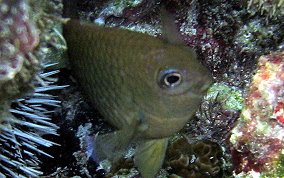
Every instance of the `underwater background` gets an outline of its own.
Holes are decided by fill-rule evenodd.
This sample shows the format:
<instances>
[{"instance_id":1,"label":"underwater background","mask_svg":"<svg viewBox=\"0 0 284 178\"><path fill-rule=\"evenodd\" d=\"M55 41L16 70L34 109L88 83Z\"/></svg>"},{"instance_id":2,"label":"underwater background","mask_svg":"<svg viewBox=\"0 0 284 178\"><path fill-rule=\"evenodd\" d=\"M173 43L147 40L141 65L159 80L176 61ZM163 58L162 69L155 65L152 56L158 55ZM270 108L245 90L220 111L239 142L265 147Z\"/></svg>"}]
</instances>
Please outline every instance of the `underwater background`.
<instances>
[{"instance_id":1,"label":"underwater background","mask_svg":"<svg viewBox=\"0 0 284 178\"><path fill-rule=\"evenodd\" d=\"M74 11L78 12L80 20L108 27L115 27L148 34L162 39L162 27L160 10L163 5L174 17L181 38L186 45L194 49L198 59L209 71L213 78L213 82L193 117L180 132L171 137L162 168L156 177L284 177L283 139L284 135L284 41L284 0L217 0L213 1L201 0L81 0ZM89 153L90 149L85 139L87 135L112 132L116 129L104 121L102 117L85 98L78 83L74 78L72 71L66 62L68 49L62 33L62 26L68 20L62 16L64 7L62 0L0 0L0 145L0 176L15 177L40 177L140 177L138 170L134 165L133 150L114 164L106 161L99 164L92 160Z\"/></svg>"}]
</instances>

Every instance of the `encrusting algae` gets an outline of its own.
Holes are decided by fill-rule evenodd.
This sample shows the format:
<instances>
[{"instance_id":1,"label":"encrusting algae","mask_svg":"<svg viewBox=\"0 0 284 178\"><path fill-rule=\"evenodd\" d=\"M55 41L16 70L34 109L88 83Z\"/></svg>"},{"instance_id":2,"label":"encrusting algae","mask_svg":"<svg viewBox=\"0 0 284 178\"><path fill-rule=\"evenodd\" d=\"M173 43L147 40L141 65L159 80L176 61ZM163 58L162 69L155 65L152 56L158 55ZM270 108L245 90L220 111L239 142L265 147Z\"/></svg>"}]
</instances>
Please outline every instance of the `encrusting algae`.
<instances>
[{"instance_id":1,"label":"encrusting algae","mask_svg":"<svg viewBox=\"0 0 284 178\"><path fill-rule=\"evenodd\" d=\"M127 150L131 146L136 146L136 152L134 156L135 164L141 173L142 177L149 178L154 176L163 163L169 137L180 130L196 111L203 95L211 83L211 79L205 67L200 64L196 58L195 52L191 49L182 45L181 40L173 37L175 30L173 24L165 14L164 25L164 40L158 39L148 35L131 31L114 28L106 28L92 24L84 23L71 19L64 27L64 36L67 42L69 58L76 78L81 85L85 94L92 103L100 112L107 121L119 130L112 133L93 137L86 137L91 141L94 148L92 157L97 161L101 161L107 159L114 161L118 160Z\"/></svg>"}]
</instances>

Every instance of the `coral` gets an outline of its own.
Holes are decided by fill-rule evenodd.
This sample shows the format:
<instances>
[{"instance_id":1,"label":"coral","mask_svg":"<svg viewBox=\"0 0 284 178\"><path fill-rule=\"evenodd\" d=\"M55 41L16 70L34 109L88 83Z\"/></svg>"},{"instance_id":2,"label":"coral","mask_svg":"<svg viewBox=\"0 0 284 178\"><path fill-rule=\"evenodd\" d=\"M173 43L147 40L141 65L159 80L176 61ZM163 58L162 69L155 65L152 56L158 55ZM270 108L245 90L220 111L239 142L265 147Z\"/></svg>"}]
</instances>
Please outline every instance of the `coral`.
<instances>
[{"instance_id":1,"label":"coral","mask_svg":"<svg viewBox=\"0 0 284 178\"><path fill-rule=\"evenodd\" d=\"M283 124L284 112L283 108L284 98L284 53L282 52L267 55L259 58L258 69L252 80L252 84L247 95L243 109L237 125L232 132L233 133L230 140L233 145L232 150L233 163L235 167L235 174L239 174L246 175L252 172L256 172L263 176L272 172L276 172L274 176L280 177L284 176L283 172L277 170L281 169L283 156L283 139L284 133Z\"/></svg>"},{"instance_id":2,"label":"coral","mask_svg":"<svg viewBox=\"0 0 284 178\"><path fill-rule=\"evenodd\" d=\"M30 7L30 1L24 0L15 0L11 1L1 1L0 4L1 9L0 14L0 18L1 27L0 34L0 46L1 52L0 57L0 97L1 101L10 100L24 94L27 90L31 88L30 82L34 76L35 72L41 68L39 60L43 60L49 51L46 46L54 43L51 42L54 38L49 35L51 26L53 27L53 23L49 22L49 24L42 24L40 17L43 17L43 12L36 12L35 10L41 9L39 4Z\"/></svg>"},{"instance_id":3,"label":"coral","mask_svg":"<svg viewBox=\"0 0 284 178\"><path fill-rule=\"evenodd\" d=\"M166 164L172 169L170 172L179 176L190 178L199 177L216 176L221 174L223 162L222 159L222 151L220 147L216 144L212 142L208 141L199 141L195 143L191 144L185 138L181 138L172 143L169 148L166 160Z\"/></svg>"},{"instance_id":4,"label":"coral","mask_svg":"<svg viewBox=\"0 0 284 178\"><path fill-rule=\"evenodd\" d=\"M38 65L38 59L34 56L33 51L39 42L39 34L33 22L29 21L30 15L30 8L26 1L22 0L15 0L11 1L1 1L0 6L0 21L1 25L0 34L0 48L1 52L0 57L0 97L2 101L6 98L12 98L20 94L23 90L27 90L27 83L29 83Z\"/></svg>"}]
</instances>

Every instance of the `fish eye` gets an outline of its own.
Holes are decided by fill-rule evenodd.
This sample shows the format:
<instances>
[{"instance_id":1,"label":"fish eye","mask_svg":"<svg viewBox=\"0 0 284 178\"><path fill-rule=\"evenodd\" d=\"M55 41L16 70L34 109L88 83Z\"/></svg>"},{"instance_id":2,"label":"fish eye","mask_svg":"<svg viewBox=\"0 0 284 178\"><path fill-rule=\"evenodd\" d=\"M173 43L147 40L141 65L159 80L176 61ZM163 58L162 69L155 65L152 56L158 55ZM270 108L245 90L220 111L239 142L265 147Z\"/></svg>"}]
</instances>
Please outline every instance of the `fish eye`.
<instances>
[{"instance_id":1,"label":"fish eye","mask_svg":"<svg viewBox=\"0 0 284 178\"><path fill-rule=\"evenodd\" d=\"M179 72L175 71L165 71L160 73L163 75L161 75L159 83L160 87L165 88L170 88L178 86L180 83L181 85L182 80L182 76Z\"/></svg>"}]
</instances>

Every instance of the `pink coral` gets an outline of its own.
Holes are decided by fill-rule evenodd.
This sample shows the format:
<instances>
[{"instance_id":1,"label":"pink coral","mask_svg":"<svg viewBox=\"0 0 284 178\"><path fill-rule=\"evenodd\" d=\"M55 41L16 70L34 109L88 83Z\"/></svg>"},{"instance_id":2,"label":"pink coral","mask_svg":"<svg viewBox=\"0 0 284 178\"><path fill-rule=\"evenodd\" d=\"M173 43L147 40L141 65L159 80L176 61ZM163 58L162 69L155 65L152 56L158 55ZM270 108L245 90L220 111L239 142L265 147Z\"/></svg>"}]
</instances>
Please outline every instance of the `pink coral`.
<instances>
[{"instance_id":1,"label":"pink coral","mask_svg":"<svg viewBox=\"0 0 284 178\"><path fill-rule=\"evenodd\" d=\"M1 23L0 32L0 80L1 82L10 80L14 78L16 74L22 70L23 65L32 64L38 63L30 54L34 48L38 45L39 39L39 35L34 24L30 20L27 2L24 0L13 0L11 1L5 0L0 2L0 25Z\"/></svg>"},{"instance_id":2,"label":"pink coral","mask_svg":"<svg viewBox=\"0 0 284 178\"><path fill-rule=\"evenodd\" d=\"M30 11L29 1L25 0L4 0L0 2L0 71L0 102L6 102L3 100L14 98L20 95L29 88L28 84L31 80L35 71L38 69L39 63L38 59L35 54L35 52L39 43L39 32L35 25L31 16L30 17L31 9Z\"/></svg>"},{"instance_id":3,"label":"pink coral","mask_svg":"<svg viewBox=\"0 0 284 178\"><path fill-rule=\"evenodd\" d=\"M238 124L234 130L231 139L233 146L232 154L233 158L233 163L235 167L235 173L238 174L243 172L246 173L251 171L260 172L264 172L271 170L276 169L275 162L279 161L278 158L283 156L283 151L284 132L283 123L284 111L283 107L284 99L284 53L281 52L265 56L260 57L257 71L253 78L252 83L246 98L244 107Z\"/></svg>"}]
</instances>

